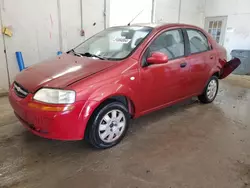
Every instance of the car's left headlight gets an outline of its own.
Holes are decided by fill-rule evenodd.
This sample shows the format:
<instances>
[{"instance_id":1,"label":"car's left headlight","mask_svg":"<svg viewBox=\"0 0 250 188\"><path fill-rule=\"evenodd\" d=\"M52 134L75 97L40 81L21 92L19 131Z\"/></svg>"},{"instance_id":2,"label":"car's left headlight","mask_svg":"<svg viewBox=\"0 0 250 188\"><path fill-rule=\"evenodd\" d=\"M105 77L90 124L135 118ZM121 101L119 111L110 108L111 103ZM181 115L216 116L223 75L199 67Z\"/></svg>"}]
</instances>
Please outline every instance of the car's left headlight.
<instances>
[{"instance_id":1,"label":"car's left headlight","mask_svg":"<svg viewBox=\"0 0 250 188\"><path fill-rule=\"evenodd\" d=\"M75 102L75 95L76 97L75 91L69 90L54 89L48 88L43 88L39 90L38 90L35 94L33 98L38 101L39 101L52 104L71 104Z\"/></svg>"}]
</instances>

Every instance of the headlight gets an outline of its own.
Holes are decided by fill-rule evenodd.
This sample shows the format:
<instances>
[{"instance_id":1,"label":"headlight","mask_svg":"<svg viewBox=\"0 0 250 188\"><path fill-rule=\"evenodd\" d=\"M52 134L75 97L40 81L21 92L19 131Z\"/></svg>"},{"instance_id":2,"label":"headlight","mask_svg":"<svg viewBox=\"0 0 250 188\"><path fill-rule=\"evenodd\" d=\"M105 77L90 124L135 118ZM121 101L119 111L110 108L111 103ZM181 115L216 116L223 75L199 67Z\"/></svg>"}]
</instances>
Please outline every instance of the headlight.
<instances>
[{"instance_id":1,"label":"headlight","mask_svg":"<svg viewBox=\"0 0 250 188\"><path fill-rule=\"evenodd\" d=\"M38 90L35 94L33 98L38 101L45 102L45 103L58 104L70 104L75 102L75 91L69 90L51 89L47 88L43 88L43 89Z\"/></svg>"}]
</instances>

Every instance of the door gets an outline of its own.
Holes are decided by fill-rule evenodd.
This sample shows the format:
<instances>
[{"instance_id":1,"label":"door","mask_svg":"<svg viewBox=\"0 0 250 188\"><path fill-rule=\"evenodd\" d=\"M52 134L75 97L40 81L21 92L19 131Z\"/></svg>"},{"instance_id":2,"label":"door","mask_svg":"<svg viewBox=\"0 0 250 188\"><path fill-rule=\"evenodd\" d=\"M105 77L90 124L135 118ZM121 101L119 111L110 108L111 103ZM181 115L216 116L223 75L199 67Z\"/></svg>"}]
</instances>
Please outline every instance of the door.
<instances>
[{"instance_id":1,"label":"door","mask_svg":"<svg viewBox=\"0 0 250 188\"><path fill-rule=\"evenodd\" d=\"M202 31L194 29L185 29L185 35L187 35L188 43L187 41L188 47L189 55L186 59L188 60L186 60L190 67L190 82L191 82L187 90L190 95L199 94L202 92L209 78L210 70L214 67L217 60L216 59L216 51L212 49L211 45L208 40L204 33L202 33Z\"/></svg>"},{"instance_id":2,"label":"door","mask_svg":"<svg viewBox=\"0 0 250 188\"><path fill-rule=\"evenodd\" d=\"M181 29L176 29L174 30L169 30L163 32L153 39L151 43L144 54L142 60L142 66L140 72L140 86L142 105L142 111L149 111L152 109L163 106L172 102L176 101L182 97L186 96L186 87L189 80L188 75L188 67L185 61L184 38ZM148 64L146 60L154 52L159 52L163 53L168 56L169 62L162 64Z\"/></svg>"},{"instance_id":3,"label":"door","mask_svg":"<svg viewBox=\"0 0 250 188\"><path fill-rule=\"evenodd\" d=\"M225 31L226 27L227 17L207 17L205 20L205 28L207 32L211 34L215 41L216 40L219 44L223 45L224 43Z\"/></svg>"}]
</instances>

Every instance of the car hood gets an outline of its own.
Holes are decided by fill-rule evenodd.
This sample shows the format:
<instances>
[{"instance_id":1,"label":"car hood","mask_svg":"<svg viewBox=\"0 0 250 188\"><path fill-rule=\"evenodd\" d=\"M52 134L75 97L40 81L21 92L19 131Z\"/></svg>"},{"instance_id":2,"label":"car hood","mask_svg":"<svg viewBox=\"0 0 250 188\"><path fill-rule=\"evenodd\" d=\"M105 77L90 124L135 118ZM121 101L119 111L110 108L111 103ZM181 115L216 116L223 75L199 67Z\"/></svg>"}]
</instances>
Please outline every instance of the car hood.
<instances>
[{"instance_id":1,"label":"car hood","mask_svg":"<svg viewBox=\"0 0 250 188\"><path fill-rule=\"evenodd\" d=\"M116 64L118 62L102 60L92 58L84 57L79 57L68 54L64 54L53 59L45 61L41 63L29 67L17 75L15 81L26 89L30 92L34 92L38 89L42 87L63 88L71 84L89 76L104 70Z\"/></svg>"}]
</instances>

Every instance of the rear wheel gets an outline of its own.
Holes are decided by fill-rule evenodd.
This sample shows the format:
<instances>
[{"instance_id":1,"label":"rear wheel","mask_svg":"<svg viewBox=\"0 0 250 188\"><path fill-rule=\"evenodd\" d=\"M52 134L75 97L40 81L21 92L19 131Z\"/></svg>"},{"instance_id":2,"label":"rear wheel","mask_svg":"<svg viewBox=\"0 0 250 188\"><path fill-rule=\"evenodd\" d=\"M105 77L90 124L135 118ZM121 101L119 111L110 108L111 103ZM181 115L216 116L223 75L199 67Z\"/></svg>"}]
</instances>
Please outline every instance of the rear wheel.
<instances>
[{"instance_id":1,"label":"rear wheel","mask_svg":"<svg viewBox=\"0 0 250 188\"><path fill-rule=\"evenodd\" d=\"M87 137L90 144L95 147L98 148L104 149L112 147L119 143L122 140L126 133L128 128L129 122L129 115L128 111L124 105L122 103L118 102L111 102L98 109L96 113L93 114L93 116L90 121L88 126Z\"/></svg>"},{"instance_id":2,"label":"rear wheel","mask_svg":"<svg viewBox=\"0 0 250 188\"><path fill-rule=\"evenodd\" d=\"M198 98L201 102L206 104L209 103L213 102L216 97L218 92L219 82L217 77L216 76L212 76L210 79L203 92L199 97L198 95Z\"/></svg>"}]
</instances>

